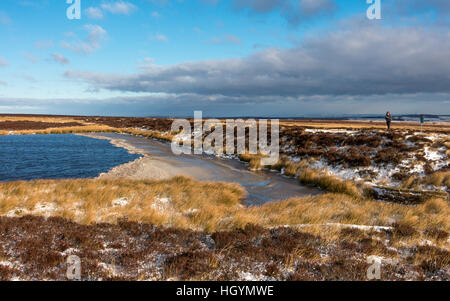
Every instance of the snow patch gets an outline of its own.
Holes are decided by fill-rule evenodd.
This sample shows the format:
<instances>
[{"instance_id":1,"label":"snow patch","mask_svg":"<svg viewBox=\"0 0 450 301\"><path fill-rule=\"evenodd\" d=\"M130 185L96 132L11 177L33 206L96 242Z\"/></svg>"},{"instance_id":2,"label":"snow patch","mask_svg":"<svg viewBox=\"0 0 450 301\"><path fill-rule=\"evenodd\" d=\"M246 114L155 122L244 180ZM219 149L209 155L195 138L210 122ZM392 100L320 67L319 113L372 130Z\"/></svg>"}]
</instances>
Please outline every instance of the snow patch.
<instances>
[{"instance_id":1,"label":"snow patch","mask_svg":"<svg viewBox=\"0 0 450 301\"><path fill-rule=\"evenodd\" d=\"M163 198L157 197L154 199L154 203L150 207L160 212L164 212L170 209L172 201L171 198Z\"/></svg>"},{"instance_id":2,"label":"snow patch","mask_svg":"<svg viewBox=\"0 0 450 301\"><path fill-rule=\"evenodd\" d=\"M14 217L28 215L37 215L47 217L53 216L57 209L56 205L53 203L37 203L33 209L34 210L29 210L25 208L19 207L11 210L7 212L6 216L9 217Z\"/></svg>"},{"instance_id":3,"label":"snow patch","mask_svg":"<svg viewBox=\"0 0 450 301\"><path fill-rule=\"evenodd\" d=\"M425 147L424 150L425 154L424 156L427 160L434 161L439 161L445 158L446 156L446 155L439 152L435 150L430 150L430 148L429 147Z\"/></svg>"},{"instance_id":4,"label":"snow patch","mask_svg":"<svg viewBox=\"0 0 450 301\"><path fill-rule=\"evenodd\" d=\"M341 129L306 129L305 132L312 133L337 133L350 134L354 134L358 133L358 131L354 131Z\"/></svg>"},{"instance_id":5,"label":"snow patch","mask_svg":"<svg viewBox=\"0 0 450 301\"><path fill-rule=\"evenodd\" d=\"M120 198L112 201L113 205L113 206L118 207L123 207L128 205L129 204L129 200L126 198Z\"/></svg>"},{"instance_id":6,"label":"snow patch","mask_svg":"<svg viewBox=\"0 0 450 301\"><path fill-rule=\"evenodd\" d=\"M201 210L197 209L193 208L195 209L190 209L186 210L183 212L185 216L186 215L192 215L200 211Z\"/></svg>"}]
</instances>

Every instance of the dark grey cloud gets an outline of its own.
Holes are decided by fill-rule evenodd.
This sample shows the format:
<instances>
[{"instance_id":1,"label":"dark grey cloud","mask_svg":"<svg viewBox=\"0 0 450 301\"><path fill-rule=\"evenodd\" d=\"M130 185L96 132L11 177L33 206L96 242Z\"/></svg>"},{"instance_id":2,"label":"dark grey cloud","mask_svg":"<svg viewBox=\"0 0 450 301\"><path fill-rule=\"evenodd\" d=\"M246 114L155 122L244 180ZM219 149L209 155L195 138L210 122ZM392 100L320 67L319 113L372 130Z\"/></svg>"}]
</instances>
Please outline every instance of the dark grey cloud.
<instances>
[{"instance_id":1,"label":"dark grey cloud","mask_svg":"<svg viewBox=\"0 0 450 301\"><path fill-rule=\"evenodd\" d=\"M417 11L427 12L430 10L432 10L438 14L450 14L450 1L446 0L397 0L392 3L397 9L397 12L402 13L409 14L413 12L419 12Z\"/></svg>"},{"instance_id":2,"label":"dark grey cloud","mask_svg":"<svg viewBox=\"0 0 450 301\"><path fill-rule=\"evenodd\" d=\"M287 1L279 0L233 0L232 2L235 7L240 9L244 9L248 8L254 12L261 13L266 13L271 11L282 6L284 6Z\"/></svg>"},{"instance_id":3,"label":"dark grey cloud","mask_svg":"<svg viewBox=\"0 0 450 301\"><path fill-rule=\"evenodd\" d=\"M450 31L438 28L430 29L403 27L384 27L368 21L359 25L305 38L298 46L290 49L269 48L255 53L247 58L195 61L166 66L151 65L139 73L130 75L106 74L70 70L65 73L65 77L87 82L97 89L138 92L190 93L202 95L222 95L230 97L248 97L273 96L292 97L318 95L370 95L418 93L450 93Z\"/></svg>"},{"instance_id":4,"label":"dark grey cloud","mask_svg":"<svg viewBox=\"0 0 450 301\"><path fill-rule=\"evenodd\" d=\"M268 13L272 11L279 11L282 16L286 18L289 23L293 25L297 25L303 21L316 17L324 15L331 14L336 10L337 6L334 0L232 0L232 6L237 10L246 9L253 13L261 14Z\"/></svg>"},{"instance_id":5,"label":"dark grey cloud","mask_svg":"<svg viewBox=\"0 0 450 301\"><path fill-rule=\"evenodd\" d=\"M346 96L316 96L293 98L265 97L248 97L240 98L221 96L212 98L207 96L190 94L174 95L157 95L133 97L121 97L101 99L94 98L88 99L33 99L0 97L0 111L6 113L24 113L98 115L131 116L153 116L192 117L194 110L202 110L205 117L226 117L243 116L268 117L341 116L345 114L383 114L388 110L395 114L416 113L445 114L450 114L450 94L438 93L420 93L418 94L396 94L350 97Z\"/></svg>"}]
</instances>

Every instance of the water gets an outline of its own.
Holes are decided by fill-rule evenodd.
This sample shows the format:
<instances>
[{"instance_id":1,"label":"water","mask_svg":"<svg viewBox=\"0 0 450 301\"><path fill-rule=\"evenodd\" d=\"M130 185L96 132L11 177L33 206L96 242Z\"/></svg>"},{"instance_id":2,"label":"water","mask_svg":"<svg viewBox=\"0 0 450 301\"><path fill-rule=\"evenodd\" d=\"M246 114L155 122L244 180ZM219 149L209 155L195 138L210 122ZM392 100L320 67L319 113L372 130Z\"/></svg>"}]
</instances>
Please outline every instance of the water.
<instances>
[{"instance_id":1,"label":"water","mask_svg":"<svg viewBox=\"0 0 450 301\"><path fill-rule=\"evenodd\" d=\"M14 135L0 136L0 181L43 179L84 178L96 177L101 173L109 171L112 167L132 161L140 157L141 155L129 154L127 150L113 146L109 141L96 139L69 134L64 135L28 135L20 136Z\"/></svg>"},{"instance_id":2,"label":"water","mask_svg":"<svg viewBox=\"0 0 450 301\"><path fill-rule=\"evenodd\" d=\"M213 181L234 182L240 184L247 190L248 194L246 201L246 205L260 205L272 201L277 201L299 196L314 195L321 193L318 189L300 185L298 181L294 179L285 177L276 172L264 171L257 172L249 171L246 165L234 159L222 159L211 156L203 155L174 155L171 150L170 144L151 139L126 135L122 135L112 133L98 134L96 136L107 137L119 140L139 149L156 161L177 170L170 176L174 176L180 173L200 181Z\"/></svg>"}]
</instances>

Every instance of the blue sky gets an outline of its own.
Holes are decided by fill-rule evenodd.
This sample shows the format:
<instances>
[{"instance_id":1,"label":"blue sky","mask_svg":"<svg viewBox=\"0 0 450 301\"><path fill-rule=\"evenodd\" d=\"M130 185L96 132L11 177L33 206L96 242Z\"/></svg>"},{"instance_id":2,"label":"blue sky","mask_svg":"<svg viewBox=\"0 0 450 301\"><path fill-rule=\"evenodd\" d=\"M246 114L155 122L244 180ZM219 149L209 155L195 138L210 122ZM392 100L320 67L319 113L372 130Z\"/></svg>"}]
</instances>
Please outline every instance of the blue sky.
<instances>
[{"instance_id":1,"label":"blue sky","mask_svg":"<svg viewBox=\"0 0 450 301\"><path fill-rule=\"evenodd\" d=\"M450 114L450 55L449 28L450 4L444 0L381 0L382 20L368 20L365 13L369 5L363 0L139 0L132 1L81 0L81 20L69 20L66 15L67 4L65 0L0 0L0 113L17 113L188 116L195 110L204 110L206 115L217 116L257 115L264 116L287 116L360 114L380 114L389 109L395 113L433 113Z\"/></svg>"}]
</instances>

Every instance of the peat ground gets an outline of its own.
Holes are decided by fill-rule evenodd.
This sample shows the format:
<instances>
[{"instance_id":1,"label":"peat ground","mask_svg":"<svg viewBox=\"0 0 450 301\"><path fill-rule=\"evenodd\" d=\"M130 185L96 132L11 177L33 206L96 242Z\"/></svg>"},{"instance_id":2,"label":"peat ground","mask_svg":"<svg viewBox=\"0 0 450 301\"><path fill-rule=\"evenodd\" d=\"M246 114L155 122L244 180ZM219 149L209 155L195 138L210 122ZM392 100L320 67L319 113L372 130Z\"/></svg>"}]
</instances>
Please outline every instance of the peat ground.
<instances>
[{"instance_id":1,"label":"peat ground","mask_svg":"<svg viewBox=\"0 0 450 301\"><path fill-rule=\"evenodd\" d=\"M367 280L367 271L371 263L367 258L372 253L385 255L377 257L381 263L381 280L449 280L450 274L449 264L450 252L436 247L424 246L400 250L385 245L384 241L394 240L396 236L410 235L407 229L398 227L388 231L366 232L356 229L341 229L341 241L337 244L329 244L320 237L288 228L267 229L249 224L243 229L209 234L202 232L165 228L123 220L116 225L108 224L80 225L62 218L49 218L26 216L20 218L0 217L0 280L66 280L67 265L66 260L69 255L77 255L81 260L81 280L308 280Z\"/></svg>"}]
</instances>

